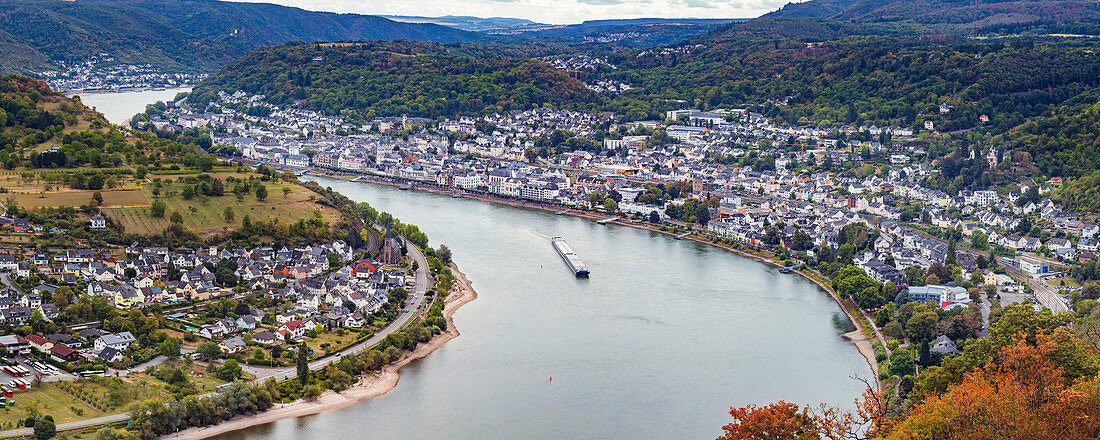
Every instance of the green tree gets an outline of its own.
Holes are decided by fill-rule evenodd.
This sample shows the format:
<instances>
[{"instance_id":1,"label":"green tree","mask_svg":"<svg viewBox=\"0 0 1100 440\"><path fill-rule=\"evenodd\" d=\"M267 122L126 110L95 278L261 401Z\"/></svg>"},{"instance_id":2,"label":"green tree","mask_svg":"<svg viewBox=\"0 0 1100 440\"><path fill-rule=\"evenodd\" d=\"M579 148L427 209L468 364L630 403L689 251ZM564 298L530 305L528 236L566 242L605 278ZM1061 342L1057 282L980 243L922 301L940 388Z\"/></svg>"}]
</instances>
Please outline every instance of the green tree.
<instances>
[{"instance_id":1,"label":"green tree","mask_svg":"<svg viewBox=\"0 0 1100 440\"><path fill-rule=\"evenodd\" d=\"M268 196L268 192L266 186L261 184L262 185L258 185L255 191L255 196L257 200L262 201Z\"/></svg>"},{"instance_id":2,"label":"green tree","mask_svg":"<svg viewBox=\"0 0 1100 440\"><path fill-rule=\"evenodd\" d=\"M889 371L891 375L902 377L909 374L913 374L915 371L914 361L912 356L907 350L899 350L890 357Z\"/></svg>"},{"instance_id":3,"label":"green tree","mask_svg":"<svg viewBox=\"0 0 1100 440\"><path fill-rule=\"evenodd\" d=\"M445 265L449 265L452 260L452 253L450 249L442 243L436 253L441 263Z\"/></svg>"},{"instance_id":4,"label":"green tree","mask_svg":"<svg viewBox=\"0 0 1100 440\"><path fill-rule=\"evenodd\" d=\"M977 250L984 250L988 248L988 236L984 234L979 231L974 231L971 235L970 242L971 240L971 247Z\"/></svg>"},{"instance_id":5,"label":"green tree","mask_svg":"<svg viewBox=\"0 0 1100 440\"><path fill-rule=\"evenodd\" d=\"M927 341L932 339L934 330L936 325L939 321L938 315L932 310L926 309L911 317L906 323L906 331L913 342L922 341Z\"/></svg>"},{"instance_id":6,"label":"green tree","mask_svg":"<svg viewBox=\"0 0 1100 440\"><path fill-rule=\"evenodd\" d=\"M34 437L38 440L47 440L53 438L56 434L56 428L54 420L52 416L46 415L34 425Z\"/></svg>"},{"instance_id":7,"label":"green tree","mask_svg":"<svg viewBox=\"0 0 1100 440\"><path fill-rule=\"evenodd\" d=\"M232 359L228 359L218 371L218 377L224 380L231 382L235 381L242 376L242 369L236 360Z\"/></svg>"},{"instance_id":8,"label":"green tree","mask_svg":"<svg viewBox=\"0 0 1100 440\"><path fill-rule=\"evenodd\" d=\"M812 238L805 232L800 229L793 234L791 245L791 249L797 251L808 250L813 249L814 244Z\"/></svg>"},{"instance_id":9,"label":"green tree","mask_svg":"<svg viewBox=\"0 0 1100 440\"><path fill-rule=\"evenodd\" d=\"M302 385L306 385L309 381L310 372L308 364L308 348L305 342L299 343L297 359L297 376L299 381Z\"/></svg>"},{"instance_id":10,"label":"green tree","mask_svg":"<svg viewBox=\"0 0 1100 440\"><path fill-rule=\"evenodd\" d=\"M157 218L163 218L165 214L166 207L166 203L162 200L158 200L152 201L150 209L150 215Z\"/></svg>"},{"instance_id":11,"label":"green tree","mask_svg":"<svg viewBox=\"0 0 1100 440\"><path fill-rule=\"evenodd\" d=\"M930 346L929 341L921 341L919 348L918 362L922 366L929 366L933 365L932 356L930 350Z\"/></svg>"},{"instance_id":12,"label":"green tree","mask_svg":"<svg viewBox=\"0 0 1100 440\"><path fill-rule=\"evenodd\" d=\"M182 224L184 220L183 216L182 215L179 211L174 211L170 218L170 221L174 224Z\"/></svg>"},{"instance_id":13,"label":"green tree","mask_svg":"<svg viewBox=\"0 0 1100 440\"><path fill-rule=\"evenodd\" d=\"M901 340L904 336L904 331L900 323L896 321L891 321L882 326L882 333L889 338Z\"/></svg>"},{"instance_id":14,"label":"green tree","mask_svg":"<svg viewBox=\"0 0 1100 440\"><path fill-rule=\"evenodd\" d=\"M223 357L223 353L220 347L212 341L206 341L199 345L196 350L203 359L212 360Z\"/></svg>"},{"instance_id":15,"label":"green tree","mask_svg":"<svg viewBox=\"0 0 1100 440\"><path fill-rule=\"evenodd\" d=\"M234 220L235 216L234 209L233 211L232 207L227 206L224 211L223 214L224 219L228 222L232 222Z\"/></svg>"},{"instance_id":16,"label":"green tree","mask_svg":"<svg viewBox=\"0 0 1100 440\"><path fill-rule=\"evenodd\" d=\"M709 206L703 203L699 203L701 204L697 204L694 210L694 215L696 222L701 225L705 225L709 222L710 218Z\"/></svg>"},{"instance_id":17,"label":"green tree","mask_svg":"<svg viewBox=\"0 0 1100 440\"><path fill-rule=\"evenodd\" d=\"M289 187L284 187L283 186L282 191L284 195L284 198L288 197L289 195L292 191Z\"/></svg>"},{"instance_id":18,"label":"green tree","mask_svg":"<svg viewBox=\"0 0 1100 440\"><path fill-rule=\"evenodd\" d=\"M854 246L849 243L845 243L838 248L837 254L840 262L846 264L851 264L854 255L856 250Z\"/></svg>"},{"instance_id":19,"label":"green tree","mask_svg":"<svg viewBox=\"0 0 1100 440\"><path fill-rule=\"evenodd\" d=\"M108 426L96 431L95 440L140 440L141 437L123 428L113 428Z\"/></svg>"},{"instance_id":20,"label":"green tree","mask_svg":"<svg viewBox=\"0 0 1100 440\"><path fill-rule=\"evenodd\" d=\"M168 337L158 345L158 352L162 355L171 358L178 358L181 354L182 341L178 338L174 337Z\"/></svg>"},{"instance_id":21,"label":"green tree","mask_svg":"<svg viewBox=\"0 0 1100 440\"><path fill-rule=\"evenodd\" d=\"M304 387L303 392L303 398L308 401L312 401L317 399L325 390L318 384L311 384Z\"/></svg>"},{"instance_id":22,"label":"green tree","mask_svg":"<svg viewBox=\"0 0 1100 440\"><path fill-rule=\"evenodd\" d=\"M604 209L609 213L617 212L618 208L618 204L612 198L608 197L604 199L603 204Z\"/></svg>"}]
</instances>

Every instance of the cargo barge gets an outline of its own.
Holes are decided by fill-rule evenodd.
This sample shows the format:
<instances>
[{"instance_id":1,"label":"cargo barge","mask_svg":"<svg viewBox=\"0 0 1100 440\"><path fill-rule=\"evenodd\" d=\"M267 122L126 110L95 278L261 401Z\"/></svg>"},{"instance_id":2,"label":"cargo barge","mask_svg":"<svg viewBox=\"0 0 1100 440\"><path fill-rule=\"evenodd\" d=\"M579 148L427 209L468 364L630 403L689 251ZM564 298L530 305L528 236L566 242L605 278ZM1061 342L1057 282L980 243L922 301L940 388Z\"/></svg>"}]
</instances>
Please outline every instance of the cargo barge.
<instances>
[{"instance_id":1,"label":"cargo barge","mask_svg":"<svg viewBox=\"0 0 1100 440\"><path fill-rule=\"evenodd\" d=\"M589 271L586 266L572 250L563 237L553 237L551 240L553 246L563 260L574 274L577 278L585 278L589 276Z\"/></svg>"}]
</instances>

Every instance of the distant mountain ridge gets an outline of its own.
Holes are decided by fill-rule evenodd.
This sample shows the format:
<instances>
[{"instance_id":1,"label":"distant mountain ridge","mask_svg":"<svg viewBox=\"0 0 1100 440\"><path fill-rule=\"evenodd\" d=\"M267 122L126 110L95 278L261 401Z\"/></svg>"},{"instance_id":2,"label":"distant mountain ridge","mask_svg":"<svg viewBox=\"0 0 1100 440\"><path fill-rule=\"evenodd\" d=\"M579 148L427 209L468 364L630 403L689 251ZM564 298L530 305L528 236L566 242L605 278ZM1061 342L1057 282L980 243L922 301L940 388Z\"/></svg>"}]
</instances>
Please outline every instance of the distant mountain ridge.
<instances>
[{"instance_id":1,"label":"distant mountain ridge","mask_svg":"<svg viewBox=\"0 0 1100 440\"><path fill-rule=\"evenodd\" d=\"M60 60L79 61L92 54L107 53L124 62L153 64L163 68L182 71L212 71L262 46L290 41L387 40L399 39L438 42L488 42L492 38L485 35L430 23L404 23L376 16L319 12L265 3L241 3L212 0L83 0L79 1L41 0L0 0L0 58L0 71L29 73L51 68Z\"/></svg>"},{"instance_id":2,"label":"distant mountain ridge","mask_svg":"<svg viewBox=\"0 0 1100 440\"><path fill-rule=\"evenodd\" d=\"M390 19L413 23L432 23L470 31L507 35L515 37L499 41L514 44L529 42L567 44L608 43L621 48L636 48L672 44L697 37L723 24L750 20L745 18L718 19L710 18L644 18L588 20L580 23L563 25L541 23L524 19L494 17L484 18L465 16L446 16L436 17L414 16L383 16Z\"/></svg>"},{"instance_id":3,"label":"distant mountain ridge","mask_svg":"<svg viewBox=\"0 0 1100 440\"><path fill-rule=\"evenodd\" d=\"M862 23L895 24L928 33L940 33L960 35L1011 34L1023 33L1038 34L1051 33L1100 35L1100 2L1093 0L812 0L801 3L789 3L780 9L759 18L764 21L780 18L789 19L822 19L845 23Z\"/></svg>"},{"instance_id":4,"label":"distant mountain ridge","mask_svg":"<svg viewBox=\"0 0 1100 440\"><path fill-rule=\"evenodd\" d=\"M609 44L622 48L639 48L674 44L700 36L722 25L743 22L749 20L739 18L721 19L676 18L636 18L632 19L609 19L585 21L581 23L554 27L546 29L521 33L517 35L542 42L571 44L582 43Z\"/></svg>"},{"instance_id":5,"label":"distant mountain ridge","mask_svg":"<svg viewBox=\"0 0 1100 440\"><path fill-rule=\"evenodd\" d=\"M436 17L392 15L379 15L382 17L401 22L416 23L429 23L452 27L472 32L503 33L507 34L542 29L556 26L525 19L501 17L482 17L449 15Z\"/></svg>"}]
</instances>

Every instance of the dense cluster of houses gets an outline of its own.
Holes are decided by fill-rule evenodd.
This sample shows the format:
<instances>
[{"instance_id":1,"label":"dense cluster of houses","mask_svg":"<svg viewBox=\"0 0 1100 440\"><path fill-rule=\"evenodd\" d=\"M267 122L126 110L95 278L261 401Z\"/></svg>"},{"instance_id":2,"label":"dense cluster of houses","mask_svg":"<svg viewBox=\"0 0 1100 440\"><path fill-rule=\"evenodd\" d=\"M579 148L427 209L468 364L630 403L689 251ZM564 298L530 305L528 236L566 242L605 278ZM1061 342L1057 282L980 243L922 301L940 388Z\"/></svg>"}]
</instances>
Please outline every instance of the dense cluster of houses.
<instances>
[{"instance_id":1,"label":"dense cluster of houses","mask_svg":"<svg viewBox=\"0 0 1100 440\"><path fill-rule=\"evenodd\" d=\"M336 254L342 262L352 259L352 250L341 241L321 245L292 247L264 247L253 249L212 247L199 249L143 247L135 243L125 249L127 257L123 258L109 251L90 249L72 249L52 255L41 253L32 253L17 255L0 255L0 270L10 270L17 276L27 276L32 272L54 277L62 284L88 283L85 294L108 297L115 306L123 309L143 306L150 303L174 303L186 300L203 300L222 295L230 290L215 284L215 274L205 265L227 260L232 261L237 267L232 274L239 285L252 289L266 288L277 285L286 280L300 280L318 276L329 270L329 254ZM179 270L179 277L169 277L169 270Z\"/></svg>"},{"instance_id":2,"label":"dense cluster of houses","mask_svg":"<svg viewBox=\"0 0 1100 440\"><path fill-rule=\"evenodd\" d=\"M215 123L236 131L237 135L215 139L219 143L236 147L246 158L296 167L315 167L384 176L590 209L590 194L616 192L622 196L617 208L626 215L666 217L667 204L684 203L679 199L652 205L638 202L636 196L646 190L637 182L656 183L692 181L695 192L721 196L721 206L712 209L707 229L713 234L748 243L758 243L764 236L766 224L787 224L787 238L798 228L810 235L816 245L834 245L840 226L872 216L888 221L900 220L903 214L895 201L917 201L934 226L961 229L967 237L978 231L988 236L990 245L1022 251L1050 250L1056 257L1067 260L1096 258L1098 227L1061 210L1047 198L1023 204L1015 203L1029 188L1002 194L994 190L962 191L955 196L919 184L937 171L935 163L911 163L911 157L925 152L909 143L884 144L859 135L842 142L831 137L837 132L901 138L915 134L910 128L872 126L817 128L778 126L760 114L740 109L701 111L692 109L668 111L665 122L617 122L612 114L592 115L556 109L540 109L444 120L440 122L414 121L419 126L406 138L398 139L380 135L323 136L300 137L304 130L321 123L329 134L336 128L354 129L334 118L274 107L265 127L257 127L251 119L226 110ZM896 270L943 260L947 245L901 240L887 249L895 263L891 269L874 263L884 259L872 257L864 268L878 278L897 277ZM559 129L581 138L595 139L599 128L628 135L617 138L603 138L601 151L575 150L560 153L536 166L525 153ZM794 171L800 163L861 164L866 153L889 157L889 172L860 178ZM1037 216L1060 236L1043 240L1014 232L1024 216ZM751 155L774 161L767 168L724 166L711 159ZM262 98L241 93L223 96L223 101L265 105ZM653 144L648 134L661 127L678 144ZM781 150L768 145L793 142L805 146L798 151ZM980 157L996 167L1000 154L993 148ZM1061 181L1039 182L1038 193L1045 194ZM745 204L738 194L751 194L764 201ZM971 258L959 263L967 273L977 270ZM177 118L189 117L187 108L176 108Z\"/></svg>"},{"instance_id":3,"label":"dense cluster of houses","mask_svg":"<svg viewBox=\"0 0 1100 440\"><path fill-rule=\"evenodd\" d=\"M303 338L306 330L320 326L326 329L343 327L359 329L370 322L370 315L387 304L390 290L399 287L403 288L407 280L405 271L395 269L385 269L381 263L364 259L335 271L326 276L297 280L286 283L285 287L265 289L265 294L293 300L293 307L288 310L274 314L268 324L274 331L263 330L251 334L254 342L269 345L275 345L287 340L297 341ZM249 314L236 319L224 318L199 327L196 333L202 337L213 340L227 340L239 337L242 333L256 330L258 325L262 325L267 312L254 308Z\"/></svg>"},{"instance_id":4,"label":"dense cluster of houses","mask_svg":"<svg viewBox=\"0 0 1100 440\"><path fill-rule=\"evenodd\" d=\"M116 307L123 309L148 306L153 303L172 303L203 300L235 294L234 290L220 285L209 265L231 261L236 263L235 275L245 290L254 290L283 300L279 310L252 309L248 314L236 318L215 319L193 330L198 336L218 342L226 352L233 353L245 349L243 335L248 332L256 343L275 345L287 340L301 340L309 328L360 328L370 323L372 314L384 306L392 289L406 286L407 278L404 270L387 267L375 260L354 260L352 249L340 241L325 244L288 247L177 249L142 247L136 242L125 249L128 258L118 258L114 253L90 249L73 249L55 255L35 254L28 261L46 273L61 270L62 278L87 287L80 294L105 297ZM82 359L116 362L126 357L126 350L135 339L129 332L113 334L92 328L80 332L80 341L62 335L30 336L9 341L16 345L21 339L61 362L75 362ZM58 285L42 284L26 294L14 288L0 288L0 320L16 325L24 324L38 312L46 321L57 318L59 311L56 304L42 302L43 291L57 292ZM330 255L336 255L342 266L330 268ZM15 256L3 254L0 263L10 262ZM21 347L9 347L9 353L22 353ZM168 317L185 321L184 315L176 313ZM178 280L168 275L178 267Z\"/></svg>"},{"instance_id":5,"label":"dense cluster of houses","mask_svg":"<svg viewBox=\"0 0 1100 440\"><path fill-rule=\"evenodd\" d=\"M47 70L40 74L53 89L62 92L99 91L113 91L169 87L178 87L197 83L209 75L200 73L168 73L150 64L121 64L116 62L115 58L105 53L99 53L79 62L58 61L62 70Z\"/></svg>"},{"instance_id":6,"label":"dense cluster of houses","mask_svg":"<svg viewBox=\"0 0 1100 440\"><path fill-rule=\"evenodd\" d=\"M55 304L42 301L42 291L55 288L48 285L43 285L35 288L30 293L25 293L15 288L7 287L0 289L0 322L10 323L14 325L22 325L32 318L36 312L41 314L43 319L49 320L58 317L59 309Z\"/></svg>"}]
</instances>

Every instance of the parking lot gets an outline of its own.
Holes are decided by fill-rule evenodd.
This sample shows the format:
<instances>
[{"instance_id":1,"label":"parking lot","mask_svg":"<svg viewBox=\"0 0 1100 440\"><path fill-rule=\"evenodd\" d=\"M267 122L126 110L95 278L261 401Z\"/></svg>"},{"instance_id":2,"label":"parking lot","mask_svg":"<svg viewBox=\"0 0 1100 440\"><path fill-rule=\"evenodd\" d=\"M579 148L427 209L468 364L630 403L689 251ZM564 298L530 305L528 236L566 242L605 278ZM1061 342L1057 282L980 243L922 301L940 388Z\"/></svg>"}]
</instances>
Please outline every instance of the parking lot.
<instances>
[{"instance_id":1,"label":"parking lot","mask_svg":"<svg viewBox=\"0 0 1100 440\"><path fill-rule=\"evenodd\" d=\"M1020 292L1013 292L999 291L1001 306L1007 306L1013 304L1030 304L1034 303L1034 295L1032 294Z\"/></svg>"},{"instance_id":2,"label":"parking lot","mask_svg":"<svg viewBox=\"0 0 1100 440\"><path fill-rule=\"evenodd\" d=\"M31 372L31 373L20 378L33 384L36 374L40 374L43 381L52 381L72 379L72 375L51 365L39 362L29 361L17 358L17 363ZM7 384L12 380L17 378L0 369L0 384Z\"/></svg>"}]
</instances>

